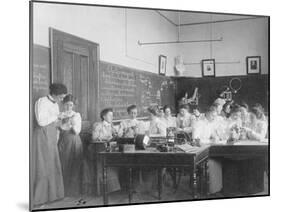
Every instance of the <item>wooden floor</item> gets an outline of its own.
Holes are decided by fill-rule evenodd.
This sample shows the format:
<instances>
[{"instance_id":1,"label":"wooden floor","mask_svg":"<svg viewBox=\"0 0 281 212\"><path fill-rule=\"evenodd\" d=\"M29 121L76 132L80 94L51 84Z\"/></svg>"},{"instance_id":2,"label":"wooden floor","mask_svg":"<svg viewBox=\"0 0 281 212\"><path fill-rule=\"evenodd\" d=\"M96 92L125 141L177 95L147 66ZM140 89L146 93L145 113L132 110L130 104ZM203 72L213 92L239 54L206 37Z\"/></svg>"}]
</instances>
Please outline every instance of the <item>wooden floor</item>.
<instances>
[{"instance_id":1,"label":"wooden floor","mask_svg":"<svg viewBox=\"0 0 281 212\"><path fill-rule=\"evenodd\" d=\"M103 206L103 200L102 196L94 197L86 196L86 197L76 198L70 197L66 197L62 200L43 205L34 209L44 209L72 207L95 206ZM161 201L188 200L192 200L191 193L189 187L188 188L189 182L189 176L183 178L176 192L169 183L163 186L163 192ZM157 189L146 192L135 192L133 195L132 203L158 202L159 203ZM124 204L128 204L128 196L127 192L123 191L114 192L109 195L109 205ZM268 179L265 173L264 187L264 191L259 193L253 195L268 195ZM211 198L221 198L225 197L223 194L219 193L218 194L209 196ZM78 201L82 198L86 202L83 204L78 204ZM245 196L245 194L236 194L235 197L241 196Z\"/></svg>"}]
</instances>

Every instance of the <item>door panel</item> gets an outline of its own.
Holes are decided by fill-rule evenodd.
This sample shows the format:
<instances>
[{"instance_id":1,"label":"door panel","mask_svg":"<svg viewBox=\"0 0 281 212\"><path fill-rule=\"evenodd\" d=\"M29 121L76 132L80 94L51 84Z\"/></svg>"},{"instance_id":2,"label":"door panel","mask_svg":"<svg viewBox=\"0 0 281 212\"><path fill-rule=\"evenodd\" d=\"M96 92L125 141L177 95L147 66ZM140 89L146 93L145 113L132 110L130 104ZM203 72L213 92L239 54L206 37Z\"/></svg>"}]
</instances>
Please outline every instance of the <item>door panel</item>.
<instances>
[{"instance_id":1,"label":"door panel","mask_svg":"<svg viewBox=\"0 0 281 212\"><path fill-rule=\"evenodd\" d=\"M73 93L72 84L73 86L73 78L74 66L73 68L74 62L74 54L72 53L66 52L68 51L63 51L63 63L64 61L63 70L63 83L67 86L68 92L69 93Z\"/></svg>"},{"instance_id":2,"label":"door panel","mask_svg":"<svg viewBox=\"0 0 281 212\"><path fill-rule=\"evenodd\" d=\"M88 82L89 76L89 64L88 66L89 61L88 57L82 56L80 57L81 61L81 95L80 99L81 105L81 110L82 118L85 119L88 117L88 110L89 106L88 101L89 96L88 93L89 92L88 90L89 80Z\"/></svg>"},{"instance_id":3,"label":"door panel","mask_svg":"<svg viewBox=\"0 0 281 212\"><path fill-rule=\"evenodd\" d=\"M76 111L81 113L82 118L82 130L88 130L93 122L97 121L99 116L98 99L98 77L99 45L95 43L86 40L54 29L50 29L51 53L52 75L52 82L62 82L67 86L68 92L72 94L77 98Z\"/></svg>"}]
</instances>

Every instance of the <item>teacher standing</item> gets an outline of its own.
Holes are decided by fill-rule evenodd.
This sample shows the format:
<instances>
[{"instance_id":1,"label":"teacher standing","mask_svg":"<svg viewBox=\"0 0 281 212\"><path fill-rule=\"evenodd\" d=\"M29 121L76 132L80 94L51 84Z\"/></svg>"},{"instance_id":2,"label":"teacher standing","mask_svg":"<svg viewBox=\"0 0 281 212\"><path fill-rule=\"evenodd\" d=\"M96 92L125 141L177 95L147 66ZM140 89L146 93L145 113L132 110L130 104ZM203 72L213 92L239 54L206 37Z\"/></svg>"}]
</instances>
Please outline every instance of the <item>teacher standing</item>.
<instances>
[{"instance_id":1,"label":"teacher standing","mask_svg":"<svg viewBox=\"0 0 281 212\"><path fill-rule=\"evenodd\" d=\"M66 86L58 83L50 84L50 94L37 100L35 104L35 115L37 124L34 131L32 142L32 182L33 186L32 188L33 204L38 205L64 198L64 188L61 165L57 146L58 134L57 128L60 124L59 106L58 103L63 100L67 92Z\"/></svg>"}]
</instances>

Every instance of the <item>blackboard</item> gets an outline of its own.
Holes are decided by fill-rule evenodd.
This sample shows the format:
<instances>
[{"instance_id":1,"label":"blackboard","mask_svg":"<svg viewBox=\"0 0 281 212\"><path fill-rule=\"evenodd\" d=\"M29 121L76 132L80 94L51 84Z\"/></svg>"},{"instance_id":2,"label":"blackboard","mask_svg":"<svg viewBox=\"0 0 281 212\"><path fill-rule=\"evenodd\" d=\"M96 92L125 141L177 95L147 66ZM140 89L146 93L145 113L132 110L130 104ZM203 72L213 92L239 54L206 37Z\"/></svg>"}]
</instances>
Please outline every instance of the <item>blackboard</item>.
<instances>
[{"instance_id":1,"label":"blackboard","mask_svg":"<svg viewBox=\"0 0 281 212\"><path fill-rule=\"evenodd\" d=\"M104 108L112 107L114 111L114 120L124 119L128 117L126 109L130 104L136 104L138 108L139 117L147 117L147 107L152 106L163 105L167 104L171 106L173 111L175 107L175 83L171 78L139 70L133 69L123 66L102 61L100 62L99 85L99 107L101 111Z\"/></svg>"},{"instance_id":2,"label":"blackboard","mask_svg":"<svg viewBox=\"0 0 281 212\"><path fill-rule=\"evenodd\" d=\"M49 91L50 77L50 52L49 48L43 46L37 45L33 45L33 58L32 79L32 97L33 103L39 98L47 95Z\"/></svg>"},{"instance_id":3,"label":"blackboard","mask_svg":"<svg viewBox=\"0 0 281 212\"><path fill-rule=\"evenodd\" d=\"M232 94L233 96L233 100L239 104L244 101L251 107L256 103L260 103L264 107L265 111L268 111L269 92L268 75L249 75L247 76L229 76L225 77L205 78L198 78L176 77L174 79L177 85L176 94L176 99L178 100L184 96L185 92L189 92L187 93L191 95L195 87L199 87L199 108L204 111L212 104L216 97L216 93L218 89L225 85L229 86L229 82L234 78L239 78L241 81L241 88L236 94Z\"/></svg>"}]
</instances>

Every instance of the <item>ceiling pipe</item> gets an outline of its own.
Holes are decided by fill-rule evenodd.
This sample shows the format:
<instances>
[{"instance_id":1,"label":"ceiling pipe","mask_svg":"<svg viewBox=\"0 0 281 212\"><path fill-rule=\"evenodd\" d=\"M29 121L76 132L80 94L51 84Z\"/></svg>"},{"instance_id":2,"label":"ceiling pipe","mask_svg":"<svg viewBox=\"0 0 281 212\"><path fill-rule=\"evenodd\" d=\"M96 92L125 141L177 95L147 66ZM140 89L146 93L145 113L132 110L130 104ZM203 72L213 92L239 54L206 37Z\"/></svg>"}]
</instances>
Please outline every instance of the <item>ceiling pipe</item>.
<instances>
[{"instance_id":1,"label":"ceiling pipe","mask_svg":"<svg viewBox=\"0 0 281 212\"><path fill-rule=\"evenodd\" d=\"M168 41L152 42L144 42L138 41L138 45L142 46L145 45L158 45L169 44L186 43L191 43L208 42L218 42L223 41L223 38L221 37L218 39L214 39L198 40L191 40L175 41Z\"/></svg>"}]
</instances>

